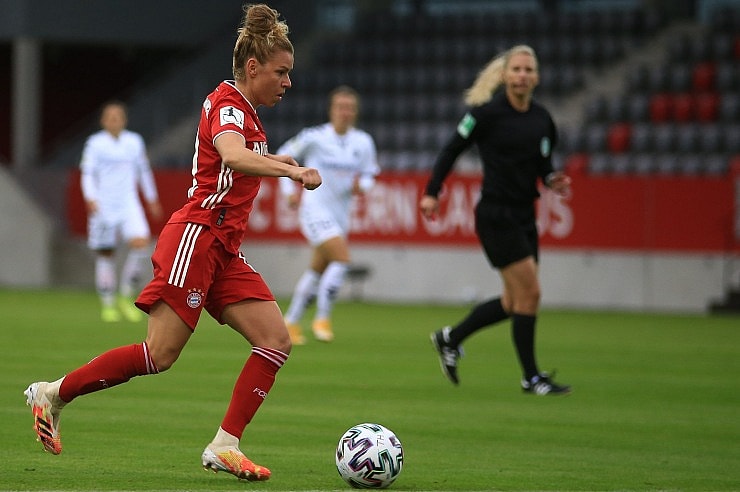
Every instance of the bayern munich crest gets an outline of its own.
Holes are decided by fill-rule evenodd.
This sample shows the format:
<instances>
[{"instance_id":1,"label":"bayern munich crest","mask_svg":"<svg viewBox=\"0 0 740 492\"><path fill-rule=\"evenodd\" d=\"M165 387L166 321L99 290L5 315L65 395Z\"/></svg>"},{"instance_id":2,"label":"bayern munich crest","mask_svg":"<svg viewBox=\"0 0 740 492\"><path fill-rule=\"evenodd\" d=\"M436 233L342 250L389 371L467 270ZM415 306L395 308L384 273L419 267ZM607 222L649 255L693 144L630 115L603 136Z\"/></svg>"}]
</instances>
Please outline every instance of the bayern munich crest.
<instances>
[{"instance_id":1,"label":"bayern munich crest","mask_svg":"<svg viewBox=\"0 0 740 492\"><path fill-rule=\"evenodd\" d=\"M195 289L188 289L188 293L186 301L187 305L191 308L195 308L199 307L202 303L203 297L203 293L201 289L193 288Z\"/></svg>"}]
</instances>

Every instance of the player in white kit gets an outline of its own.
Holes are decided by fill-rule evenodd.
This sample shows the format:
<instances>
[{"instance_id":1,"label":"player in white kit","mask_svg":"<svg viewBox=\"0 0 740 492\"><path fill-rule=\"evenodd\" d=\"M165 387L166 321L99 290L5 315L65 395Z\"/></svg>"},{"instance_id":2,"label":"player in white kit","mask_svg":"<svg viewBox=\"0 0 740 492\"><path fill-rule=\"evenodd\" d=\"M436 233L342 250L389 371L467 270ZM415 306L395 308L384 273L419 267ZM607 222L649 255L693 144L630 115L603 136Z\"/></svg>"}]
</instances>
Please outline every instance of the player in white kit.
<instances>
[{"instance_id":1,"label":"player in white kit","mask_svg":"<svg viewBox=\"0 0 740 492\"><path fill-rule=\"evenodd\" d=\"M149 258L150 230L139 195L140 189L153 218L160 218L162 211L142 136L126 129L127 113L125 105L117 100L104 104L101 114L101 130L91 135L86 142L80 163L82 191L88 214L88 247L96 253L95 274L95 285L102 304L101 317L103 321L111 322L120 321L122 313L129 321L143 320L143 313L134 306L133 300L137 283ZM115 252L121 239L128 244L128 253L121 272L119 286L117 279Z\"/></svg>"},{"instance_id":2,"label":"player in white kit","mask_svg":"<svg viewBox=\"0 0 740 492\"><path fill-rule=\"evenodd\" d=\"M281 193L286 196L291 207L299 206L299 218L301 231L313 249L310 264L297 283L285 319L294 345L305 344L300 321L308 305L316 299L316 312L311 326L316 340L328 342L334 339L330 316L335 299L344 281L350 259L347 239L353 195L367 192L374 184L379 171L376 148L372 137L366 132L354 127L359 113L359 94L349 86L339 86L329 94L329 122L304 129L281 146L276 153L289 155L308 167L316 168L324 180L321 188L305 194L289 179L281 178Z\"/></svg>"}]
</instances>

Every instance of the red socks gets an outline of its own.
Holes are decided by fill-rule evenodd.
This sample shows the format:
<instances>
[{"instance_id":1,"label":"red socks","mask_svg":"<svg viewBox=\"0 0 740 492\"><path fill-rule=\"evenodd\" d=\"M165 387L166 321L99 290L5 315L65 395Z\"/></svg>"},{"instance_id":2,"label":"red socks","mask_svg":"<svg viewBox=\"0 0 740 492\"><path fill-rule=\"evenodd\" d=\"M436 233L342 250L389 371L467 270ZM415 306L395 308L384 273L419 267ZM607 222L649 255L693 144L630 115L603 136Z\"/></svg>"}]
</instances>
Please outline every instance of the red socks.
<instances>
[{"instance_id":1,"label":"red socks","mask_svg":"<svg viewBox=\"0 0 740 492\"><path fill-rule=\"evenodd\" d=\"M246 425L250 422L269 392L274 382L277 372L287 360L288 354L270 348L253 347L252 353L246 362L236 382L230 403L221 425L223 430L240 439Z\"/></svg>"},{"instance_id":2,"label":"red socks","mask_svg":"<svg viewBox=\"0 0 740 492\"><path fill-rule=\"evenodd\" d=\"M83 366L66 375L60 387L59 396L63 401L68 403L78 396L108 388L128 381L131 377L159 373L150 356L146 342L139 344L130 345L116 348L102 354Z\"/></svg>"}]
</instances>

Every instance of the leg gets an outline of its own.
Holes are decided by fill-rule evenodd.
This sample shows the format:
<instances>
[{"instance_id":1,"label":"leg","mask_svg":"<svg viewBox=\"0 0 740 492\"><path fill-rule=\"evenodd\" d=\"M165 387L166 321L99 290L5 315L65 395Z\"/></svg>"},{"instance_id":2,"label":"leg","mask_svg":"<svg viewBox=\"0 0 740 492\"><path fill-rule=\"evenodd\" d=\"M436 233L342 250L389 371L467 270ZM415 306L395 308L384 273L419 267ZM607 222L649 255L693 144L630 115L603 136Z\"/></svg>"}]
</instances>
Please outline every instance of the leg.
<instances>
[{"instance_id":1,"label":"leg","mask_svg":"<svg viewBox=\"0 0 740 492\"><path fill-rule=\"evenodd\" d=\"M314 336L320 341L330 342L334 336L332 331L330 318L336 298L343 284L350 259L348 244L342 236L335 236L322 243L317 249L312 264L314 268L320 265L324 266L323 273L319 282L317 294L317 309L313 324Z\"/></svg>"},{"instance_id":2,"label":"leg","mask_svg":"<svg viewBox=\"0 0 740 492\"><path fill-rule=\"evenodd\" d=\"M314 269L314 265L318 263L317 257L318 253L314 250L313 252L312 267L306 270L302 275L296 285L293 294L289 307L285 315L285 321L290 334L291 340L294 345L302 345L306 342L301 330L300 321L303 315L310 304L316 297L319 281L324 267L320 270Z\"/></svg>"},{"instance_id":3,"label":"leg","mask_svg":"<svg viewBox=\"0 0 740 492\"><path fill-rule=\"evenodd\" d=\"M535 330L540 298L540 289L537 264L532 256L513 263L503 268L501 272L505 287L505 301L510 307L512 315L512 337L523 373L522 387L525 392L541 395L552 394L570 394L570 387L565 385L559 385L550 379L549 375L540 371L536 363L535 346Z\"/></svg>"},{"instance_id":4,"label":"leg","mask_svg":"<svg viewBox=\"0 0 740 492\"><path fill-rule=\"evenodd\" d=\"M534 258L530 256L506 266L500 270L506 295L505 300L509 303L512 316L512 335L521 367L525 378L530 379L539 373L536 363L534 349L534 341L536 317L540 296L540 289L537 277L537 267Z\"/></svg>"},{"instance_id":5,"label":"leg","mask_svg":"<svg viewBox=\"0 0 740 492\"><path fill-rule=\"evenodd\" d=\"M116 269L114 249L100 249L96 250L95 271L95 285L101 304L101 319L106 322L115 322L120 320L120 314L115 306L116 280Z\"/></svg>"},{"instance_id":6,"label":"leg","mask_svg":"<svg viewBox=\"0 0 740 492\"><path fill-rule=\"evenodd\" d=\"M134 297L142 277L144 266L150 255L148 251L149 239L146 237L136 237L128 241L128 254L123 266L120 279L118 303L120 310L129 321L136 322L143 319L144 313L135 307L133 303Z\"/></svg>"},{"instance_id":7,"label":"leg","mask_svg":"<svg viewBox=\"0 0 740 492\"><path fill-rule=\"evenodd\" d=\"M149 333L145 342L116 348L104 353L58 380L50 383L40 382L31 384L26 391L27 403L32 407L37 435L46 450L54 454L60 454L62 449L59 430L60 412L65 405L79 396L109 388L129 381L132 377L158 373L169 368L174 362L190 336L190 330L165 303L160 302L152 308L149 326Z\"/></svg>"},{"instance_id":8,"label":"leg","mask_svg":"<svg viewBox=\"0 0 740 492\"><path fill-rule=\"evenodd\" d=\"M254 464L240 451L239 445L243 432L266 398L275 380L277 372L287 360L291 347L290 339L277 304L272 301L248 300L228 305L223 312L222 317L225 322L252 344L253 348L235 384L231 400L221 425L212 441L203 452L202 459L203 466L214 471L226 471L246 480L267 480L271 474L268 468Z\"/></svg>"}]
</instances>

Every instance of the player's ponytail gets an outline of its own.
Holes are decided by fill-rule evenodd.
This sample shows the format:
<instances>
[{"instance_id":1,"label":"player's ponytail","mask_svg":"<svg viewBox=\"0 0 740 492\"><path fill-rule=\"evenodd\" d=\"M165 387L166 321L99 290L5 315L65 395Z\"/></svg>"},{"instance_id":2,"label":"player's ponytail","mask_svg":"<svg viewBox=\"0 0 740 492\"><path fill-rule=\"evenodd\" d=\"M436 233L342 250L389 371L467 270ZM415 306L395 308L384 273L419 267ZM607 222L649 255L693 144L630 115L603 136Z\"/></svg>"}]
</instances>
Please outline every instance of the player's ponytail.
<instances>
[{"instance_id":1,"label":"player's ponytail","mask_svg":"<svg viewBox=\"0 0 740 492\"><path fill-rule=\"evenodd\" d=\"M256 4L244 6L244 15L241 26L238 30L238 36L233 53L233 75L236 80L246 80L245 65L248 59L254 57L259 63L265 63L277 51L288 51L294 54L294 48L288 37L289 29L286 23L280 20L280 14L275 10L264 4Z\"/></svg>"}]
</instances>

